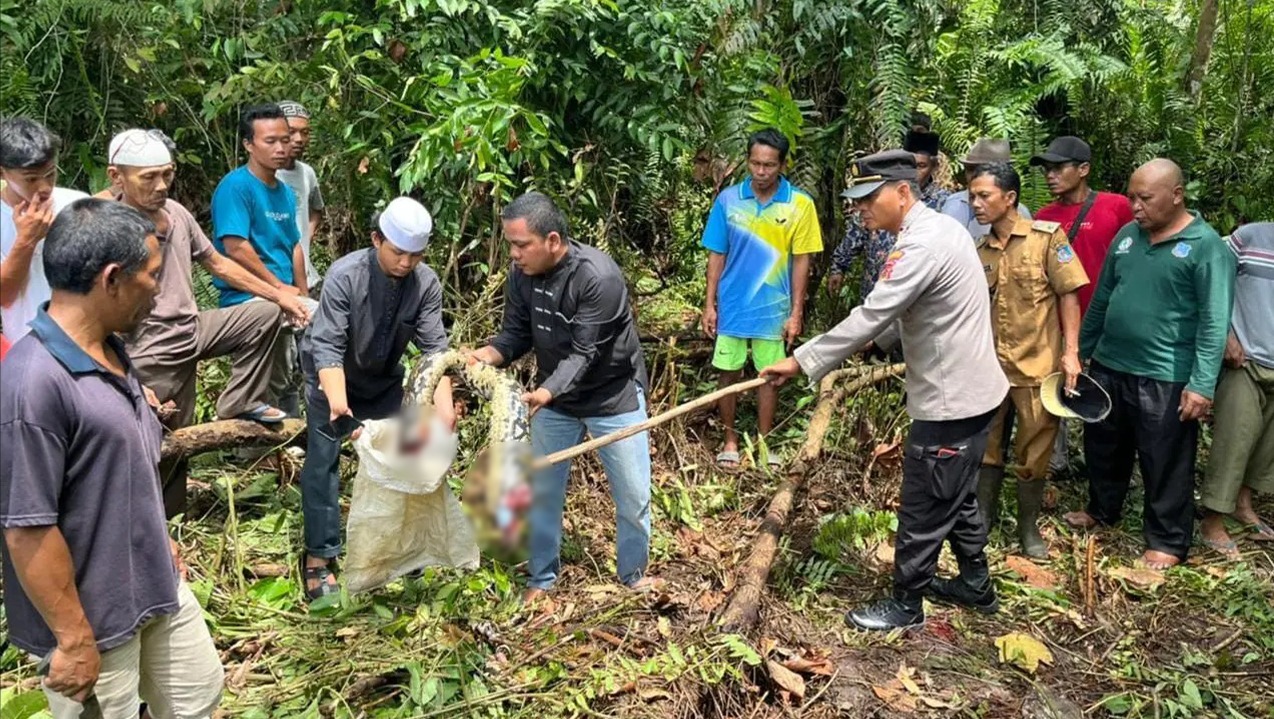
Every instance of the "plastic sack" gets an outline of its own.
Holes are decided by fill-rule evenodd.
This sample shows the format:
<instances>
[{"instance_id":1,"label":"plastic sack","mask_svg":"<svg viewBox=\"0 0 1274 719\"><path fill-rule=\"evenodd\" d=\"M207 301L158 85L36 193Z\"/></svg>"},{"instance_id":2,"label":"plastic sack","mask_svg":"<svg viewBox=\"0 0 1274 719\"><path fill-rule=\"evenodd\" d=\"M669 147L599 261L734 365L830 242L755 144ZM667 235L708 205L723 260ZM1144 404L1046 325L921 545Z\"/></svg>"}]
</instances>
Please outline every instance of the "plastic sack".
<instances>
[{"instance_id":1,"label":"plastic sack","mask_svg":"<svg viewBox=\"0 0 1274 719\"><path fill-rule=\"evenodd\" d=\"M384 585L399 577L431 565L473 569L479 564L479 550L471 523L444 480L457 451L456 435L437 422L432 427L428 444L419 453L404 455L398 452L400 433L398 418L366 421L354 445L359 458L347 528L347 553L342 576L350 593L366 592Z\"/></svg>"}]
</instances>

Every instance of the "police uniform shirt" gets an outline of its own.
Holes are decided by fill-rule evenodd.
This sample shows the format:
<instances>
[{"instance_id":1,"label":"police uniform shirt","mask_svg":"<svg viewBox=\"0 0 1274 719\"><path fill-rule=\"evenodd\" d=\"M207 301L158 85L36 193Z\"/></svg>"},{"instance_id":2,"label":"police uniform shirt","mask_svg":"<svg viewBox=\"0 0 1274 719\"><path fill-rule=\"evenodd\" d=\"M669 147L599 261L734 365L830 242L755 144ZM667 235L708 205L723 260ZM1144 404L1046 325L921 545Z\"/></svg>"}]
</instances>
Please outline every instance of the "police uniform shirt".
<instances>
[{"instance_id":1,"label":"police uniform shirt","mask_svg":"<svg viewBox=\"0 0 1274 719\"><path fill-rule=\"evenodd\" d=\"M848 317L827 333L817 336L796 350L795 356L805 373L816 381L900 320L900 332L906 363L907 411L914 420L945 421L975 417L997 408L1010 387L997 359L990 321L990 304L985 279L972 238L962 224L917 202L904 218L898 240L887 259L875 288Z\"/></svg>"},{"instance_id":2,"label":"police uniform shirt","mask_svg":"<svg viewBox=\"0 0 1274 719\"><path fill-rule=\"evenodd\" d=\"M995 335L997 356L1011 385L1015 387L1039 386L1047 375L1057 371L1063 351L1058 297L1075 291L1089 283L1089 279L1058 223L1019 218L1006 241L998 239L992 231L978 242L978 252L990 291L992 324Z\"/></svg>"}]
</instances>

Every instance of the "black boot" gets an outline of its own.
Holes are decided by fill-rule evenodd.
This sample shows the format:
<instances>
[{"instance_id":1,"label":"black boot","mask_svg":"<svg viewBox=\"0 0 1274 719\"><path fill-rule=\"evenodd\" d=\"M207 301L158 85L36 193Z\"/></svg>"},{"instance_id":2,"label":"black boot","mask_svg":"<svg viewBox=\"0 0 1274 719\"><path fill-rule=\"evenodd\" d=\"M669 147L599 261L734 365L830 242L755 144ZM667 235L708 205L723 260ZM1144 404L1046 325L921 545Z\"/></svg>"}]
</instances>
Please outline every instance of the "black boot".
<instances>
[{"instance_id":1,"label":"black boot","mask_svg":"<svg viewBox=\"0 0 1274 719\"><path fill-rule=\"evenodd\" d=\"M982 466L979 472L978 484L976 494L980 513L989 534L993 525L997 522L999 499L1005 471L1003 467Z\"/></svg>"},{"instance_id":2,"label":"black boot","mask_svg":"<svg viewBox=\"0 0 1274 719\"><path fill-rule=\"evenodd\" d=\"M988 565L984 553L972 558L958 558L961 573L958 577L950 579L936 577L930 584L930 593L936 599L969 607L983 613L992 614L998 611L998 598L990 578Z\"/></svg>"},{"instance_id":3,"label":"black boot","mask_svg":"<svg viewBox=\"0 0 1274 719\"><path fill-rule=\"evenodd\" d=\"M1018 528L1018 535L1022 553L1033 559L1048 559L1048 548L1038 529L1038 519L1043 499L1045 483L1043 479L1026 481L1018 480L1017 488L1018 512L1017 516Z\"/></svg>"},{"instance_id":4,"label":"black boot","mask_svg":"<svg viewBox=\"0 0 1274 719\"><path fill-rule=\"evenodd\" d=\"M893 597L886 598L869 605L848 612L845 617L848 625L859 629L873 631L881 631L920 626L924 623L923 601L921 596L914 596L907 592L895 590Z\"/></svg>"}]
</instances>

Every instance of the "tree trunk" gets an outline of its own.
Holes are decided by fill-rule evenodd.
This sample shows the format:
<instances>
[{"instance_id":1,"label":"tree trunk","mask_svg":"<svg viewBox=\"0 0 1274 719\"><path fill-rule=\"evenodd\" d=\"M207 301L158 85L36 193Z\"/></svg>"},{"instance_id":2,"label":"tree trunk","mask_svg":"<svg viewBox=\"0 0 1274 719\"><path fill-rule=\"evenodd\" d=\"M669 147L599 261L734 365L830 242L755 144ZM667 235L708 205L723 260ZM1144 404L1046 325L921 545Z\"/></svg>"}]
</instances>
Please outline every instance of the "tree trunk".
<instances>
[{"instance_id":1,"label":"tree trunk","mask_svg":"<svg viewBox=\"0 0 1274 719\"><path fill-rule=\"evenodd\" d=\"M743 632L754 626L759 618L759 605L778 546L792 508L796 491L812 471L822 450L824 439L835 411L847 396L889 378L903 374L905 364L870 368L853 367L829 373L820 382L819 399L808 428L806 439L785 480L781 483L770 504L749 557L737 572L738 582L734 592L718 620L718 624L728 631ZM840 389L835 386L836 381L847 375L858 375Z\"/></svg>"},{"instance_id":2,"label":"tree trunk","mask_svg":"<svg viewBox=\"0 0 1274 719\"><path fill-rule=\"evenodd\" d=\"M1202 0L1192 56L1185 80L1185 89L1196 103L1200 96L1207 65L1213 48L1218 24L1219 0Z\"/></svg>"},{"instance_id":3,"label":"tree trunk","mask_svg":"<svg viewBox=\"0 0 1274 719\"><path fill-rule=\"evenodd\" d=\"M166 460L188 457L211 451L249 446L278 445L288 444L305 433L305 422L300 419L288 419L279 425L270 426L247 420L232 419L216 421L175 430L163 440L160 460Z\"/></svg>"}]
</instances>

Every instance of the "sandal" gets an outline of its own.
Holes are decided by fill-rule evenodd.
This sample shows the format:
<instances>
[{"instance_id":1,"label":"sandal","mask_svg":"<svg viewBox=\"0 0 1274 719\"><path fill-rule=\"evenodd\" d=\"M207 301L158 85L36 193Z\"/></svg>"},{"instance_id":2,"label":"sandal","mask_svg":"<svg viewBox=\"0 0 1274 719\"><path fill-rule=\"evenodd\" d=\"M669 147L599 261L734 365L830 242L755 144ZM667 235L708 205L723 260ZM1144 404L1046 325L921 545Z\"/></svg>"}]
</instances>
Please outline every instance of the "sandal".
<instances>
[{"instance_id":1,"label":"sandal","mask_svg":"<svg viewBox=\"0 0 1274 719\"><path fill-rule=\"evenodd\" d=\"M317 567L310 567L305 565L305 558L303 555L301 562L303 585L306 596L311 601L339 592L339 585L330 583L326 580L334 575L329 565ZM309 585L312 580L318 583L312 590Z\"/></svg>"},{"instance_id":2,"label":"sandal","mask_svg":"<svg viewBox=\"0 0 1274 719\"><path fill-rule=\"evenodd\" d=\"M1228 559L1237 559L1240 555L1237 545L1233 539L1219 540L1200 537L1200 543Z\"/></svg>"},{"instance_id":3,"label":"sandal","mask_svg":"<svg viewBox=\"0 0 1274 719\"><path fill-rule=\"evenodd\" d=\"M737 451L722 451L717 454L716 459L718 466L732 469L738 467L740 462L740 453Z\"/></svg>"},{"instance_id":4,"label":"sandal","mask_svg":"<svg viewBox=\"0 0 1274 719\"><path fill-rule=\"evenodd\" d=\"M280 409L267 404L263 404L256 408L247 412L240 414L236 418L267 424L278 424L289 418L289 414Z\"/></svg>"},{"instance_id":5,"label":"sandal","mask_svg":"<svg viewBox=\"0 0 1274 719\"><path fill-rule=\"evenodd\" d=\"M767 464L770 469L780 469L783 465L783 460L776 455L770 454L767 459Z\"/></svg>"},{"instance_id":6,"label":"sandal","mask_svg":"<svg viewBox=\"0 0 1274 719\"><path fill-rule=\"evenodd\" d=\"M1260 542L1274 542L1274 528L1262 520L1258 519L1255 523L1245 525L1244 529L1250 533L1248 537L1250 540Z\"/></svg>"}]
</instances>

